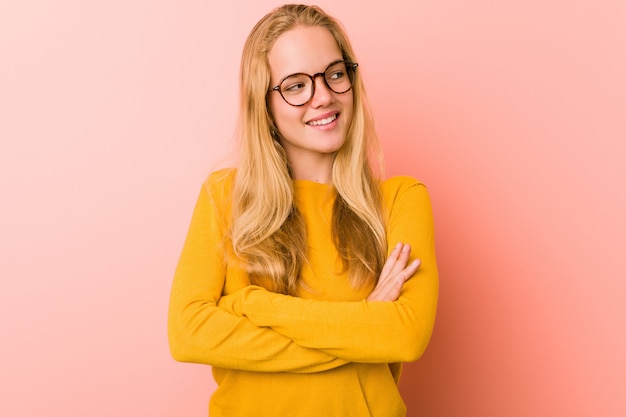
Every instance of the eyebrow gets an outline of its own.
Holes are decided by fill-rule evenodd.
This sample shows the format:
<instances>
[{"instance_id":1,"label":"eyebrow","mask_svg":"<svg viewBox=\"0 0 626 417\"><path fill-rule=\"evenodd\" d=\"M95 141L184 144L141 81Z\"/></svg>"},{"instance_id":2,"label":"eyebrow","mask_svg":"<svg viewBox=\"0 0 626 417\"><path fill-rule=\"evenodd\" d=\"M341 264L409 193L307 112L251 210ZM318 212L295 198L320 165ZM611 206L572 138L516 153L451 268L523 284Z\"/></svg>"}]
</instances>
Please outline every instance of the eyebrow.
<instances>
[{"instance_id":1,"label":"eyebrow","mask_svg":"<svg viewBox=\"0 0 626 417\"><path fill-rule=\"evenodd\" d=\"M322 73L332 65L345 60L343 57L342 58L336 59L332 61L325 66L323 71L317 72L313 73L315 74L310 74L306 72L301 71L289 73L280 78L279 79L278 84L279 84L284 80L289 77L293 75L300 74L304 74L312 76L313 75ZM276 82L271 82L271 79L270 82L270 87L272 84L276 84Z\"/></svg>"}]
</instances>

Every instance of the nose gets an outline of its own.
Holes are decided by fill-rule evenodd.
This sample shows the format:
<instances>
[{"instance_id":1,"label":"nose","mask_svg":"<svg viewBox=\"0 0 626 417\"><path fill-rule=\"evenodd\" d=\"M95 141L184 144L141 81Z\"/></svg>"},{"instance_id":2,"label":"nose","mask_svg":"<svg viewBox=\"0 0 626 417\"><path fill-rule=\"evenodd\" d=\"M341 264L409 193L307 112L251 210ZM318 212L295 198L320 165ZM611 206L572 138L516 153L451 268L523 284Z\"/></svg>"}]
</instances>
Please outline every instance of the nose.
<instances>
[{"instance_id":1,"label":"nose","mask_svg":"<svg viewBox=\"0 0 626 417\"><path fill-rule=\"evenodd\" d=\"M323 74L316 74L314 81L314 90L312 98L310 103L312 107L322 107L332 102L334 98L333 93L325 83Z\"/></svg>"}]
</instances>

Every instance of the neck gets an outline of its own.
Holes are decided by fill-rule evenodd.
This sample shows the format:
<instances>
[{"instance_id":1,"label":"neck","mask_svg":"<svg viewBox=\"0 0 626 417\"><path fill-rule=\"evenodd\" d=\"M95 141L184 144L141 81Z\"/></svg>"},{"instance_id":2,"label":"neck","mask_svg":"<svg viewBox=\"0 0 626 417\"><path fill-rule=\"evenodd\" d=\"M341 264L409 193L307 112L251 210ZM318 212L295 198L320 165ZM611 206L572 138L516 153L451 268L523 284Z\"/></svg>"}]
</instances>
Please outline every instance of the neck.
<instances>
[{"instance_id":1,"label":"neck","mask_svg":"<svg viewBox=\"0 0 626 417\"><path fill-rule=\"evenodd\" d=\"M331 177L330 173L318 173L320 174L312 173L305 173L292 169L293 179L298 180L310 181L323 184L327 184L331 182Z\"/></svg>"},{"instance_id":2,"label":"neck","mask_svg":"<svg viewBox=\"0 0 626 417\"><path fill-rule=\"evenodd\" d=\"M315 158L307 159L299 158L297 163L291 163L290 166L291 172L294 180L304 180L327 184L331 182L332 178L332 167L334 156L327 154L325 158Z\"/></svg>"}]
</instances>

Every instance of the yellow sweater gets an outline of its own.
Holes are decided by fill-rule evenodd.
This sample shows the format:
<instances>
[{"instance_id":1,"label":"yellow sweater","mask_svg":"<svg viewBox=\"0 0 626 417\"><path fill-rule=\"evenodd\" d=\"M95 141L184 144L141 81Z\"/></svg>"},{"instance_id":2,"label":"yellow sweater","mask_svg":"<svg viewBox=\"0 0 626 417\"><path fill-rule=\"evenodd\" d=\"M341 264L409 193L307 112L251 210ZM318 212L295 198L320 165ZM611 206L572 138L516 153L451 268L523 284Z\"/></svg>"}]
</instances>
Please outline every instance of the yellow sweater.
<instances>
[{"instance_id":1,"label":"yellow sweater","mask_svg":"<svg viewBox=\"0 0 626 417\"><path fill-rule=\"evenodd\" d=\"M425 186L408 177L396 177L384 181L382 187L387 219L388 254L398 242L410 243L413 257L421 259L421 266L413 277L405 283L400 296L396 302L365 302L373 287L353 289L345 275L338 273L340 265L330 232L333 199L327 185L306 181L294 181L296 204L305 219L309 246L308 261L300 274L309 288L300 290L297 297L278 294L248 284L245 271L238 266L231 247L224 247L223 239L230 213L230 188L234 171L222 170L211 175L201 190L173 282L169 314L169 338L172 355L177 360L211 365L218 387L210 400L209 413L210 417L309 417L400 417L407 413L397 388L402 362L414 361L421 356L428 343L434 323L438 289L432 216L429 198Z\"/></svg>"}]
</instances>

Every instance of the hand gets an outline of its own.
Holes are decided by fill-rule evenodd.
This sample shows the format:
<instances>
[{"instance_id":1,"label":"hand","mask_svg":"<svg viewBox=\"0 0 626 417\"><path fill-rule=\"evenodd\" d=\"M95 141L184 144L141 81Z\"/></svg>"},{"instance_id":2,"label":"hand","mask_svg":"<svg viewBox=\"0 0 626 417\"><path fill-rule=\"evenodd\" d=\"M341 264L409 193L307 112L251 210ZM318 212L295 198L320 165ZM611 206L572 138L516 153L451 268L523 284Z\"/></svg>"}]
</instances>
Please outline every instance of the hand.
<instances>
[{"instance_id":1,"label":"hand","mask_svg":"<svg viewBox=\"0 0 626 417\"><path fill-rule=\"evenodd\" d=\"M389 256L384 265L376 286L368 297L366 301L395 301L399 296L404 283L415 273L420 264L420 260L416 259L407 266L411 250L410 245L401 243L398 243Z\"/></svg>"}]
</instances>

